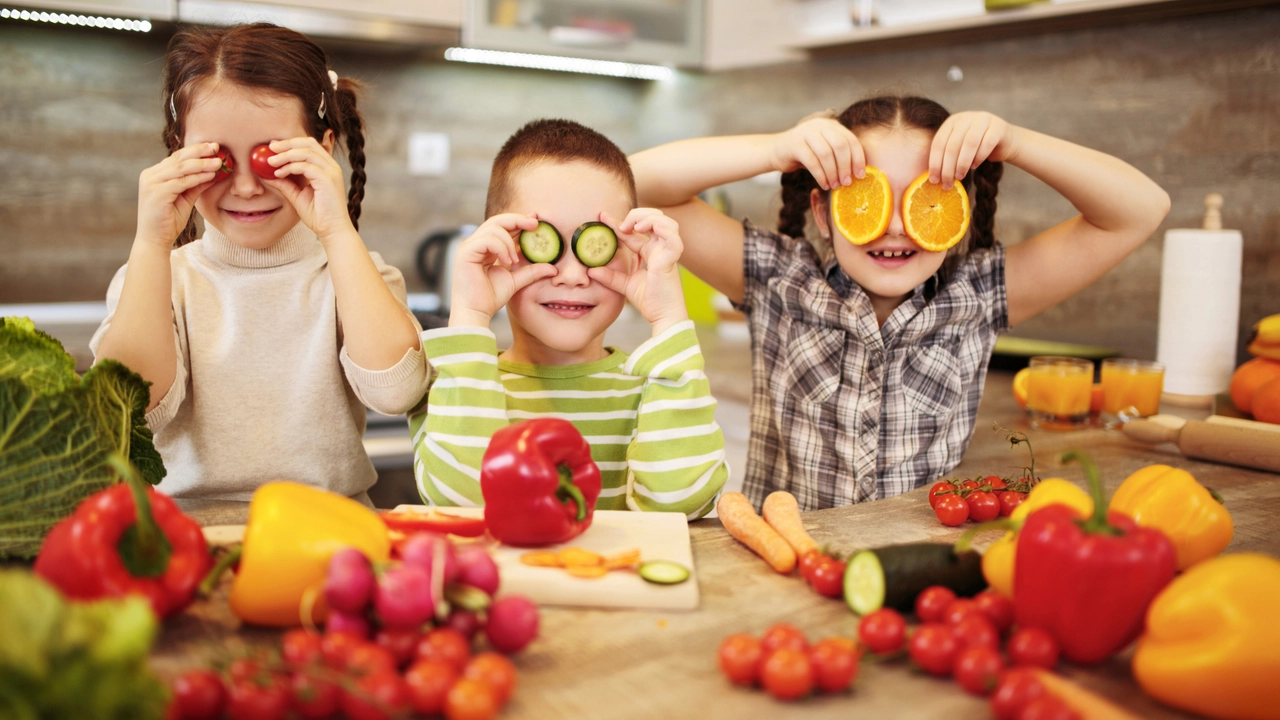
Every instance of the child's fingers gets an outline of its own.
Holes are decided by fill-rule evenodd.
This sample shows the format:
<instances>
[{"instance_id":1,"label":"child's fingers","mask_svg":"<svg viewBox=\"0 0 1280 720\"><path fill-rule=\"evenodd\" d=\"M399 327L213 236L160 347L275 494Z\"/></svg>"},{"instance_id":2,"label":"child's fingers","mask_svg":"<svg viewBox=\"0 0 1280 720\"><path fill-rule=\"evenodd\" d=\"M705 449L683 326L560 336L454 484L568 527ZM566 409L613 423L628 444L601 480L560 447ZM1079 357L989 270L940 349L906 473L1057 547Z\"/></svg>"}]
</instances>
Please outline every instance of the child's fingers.
<instances>
[{"instance_id":1,"label":"child's fingers","mask_svg":"<svg viewBox=\"0 0 1280 720\"><path fill-rule=\"evenodd\" d=\"M943 155L942 166L940 172L940 181L943 189L949 189L953 186L956 176L957 159L968 132L968 127L956 127L948 138Z\"/></svg>"},{"instance_id":2,"label":"child's fingers","mask_svg":"<svg viewBox=\"0 0 1280 720\"><path fill-rule=\"evenodd\" d=\"M989 122L984 118L980 118L970 126L962 141L956 161L955 176L957 180L962 179L975 164L975 158L982 144L983 138L989 128Z\"/></svg>"},{"instance_id":3,"label":"child's fingers","mask_svg":"<svg viewBox=\"0 0 1280 720\"><path fill-rule=\"evenodd\" d=\"M533 283L541 279L552 277L558 273L558 269L552 263L531 263L511 271L513 286L513 294Z\"/></svg>"},{"instance_id":4,"label":"child's fingers","mask_svg":"<svg viewBox=\"0 0 1280 720\"><path fill-rule=\"evenodd\" d=\"M602 210L599 217L600 221L613 228L625 232L634 232L637 223L644 219L656 216L664 216L660 210L653 208L640 207L638 208L633 208L620 223L614 222L612 216Z\"/></svg>"},{"instance_id":5,"label":"child's fingers","mask_svg":"<svg viewBox=\"0 0 1280 720\"><path fill-rule=\"evenodd\" d=\"M953 117L944 122L935 134L930 147L929 164L928 169L930 182L936 183L941 182L943 161L947 144L954 127Z\"/></svg>"},{"instance_id":6,"label":"child's fingers","mask_svg":"<svg viewBox=\"0 0 1280 720\"><path fill-rule=\"evenodd\" d=\"M853 155L853 146L857 141L851 134L841 126L826 124L821 127L821 133L831 150L835 162L836 182L838 186L849 185L852 181L855 162Z\"/></svg>"},{"instance_id":7,"label":"child's fingers","mask_svg":"<svg viewBox=\"0 0 1280 720\"><path fill-rule=\"evenodd\" d=\"M834 159L831 155L829 144L825 149L825 154L821 146L827 144L820 136L816 139L806 134L803 139L803 145L797 154L802 163L818 183L823 190L831 190L835 179L836 171Z\"/></svg>"},{"instance_id":8,"label":"child's fingers","mask_svg":"<svg viewBox=\"0 0 1280 720\"><path fill-rule=\"evenodd\" d=\"M196 157L184 158L172 163L165 163L153 168L154 172L151 177L152 182L161 183L195 174L207 172L215 172L222 167L222 161L216 157Z\"/></svg>"},{"instance_id":9,"label":"child's fingers","mask_svg":"<svg viewBox=\"0 0 1280 720\"><path fill-rule=\"evenodd\" d=\"M981 143L971 165L971 169L975 169L989 158L1003 138L1003 130L997 131L996 127L989 127L987 132L983 136Z\"/></svg>"},{"instance_id":10,"label":"child's fingers","mask_svg":"<svg viewBox=\"0 0 1280 720\"><path fill-rule=\"evenodd\" d=\"M588 268L587 273L590 278L611 290L625 296L627 282L629 277L628 274L607 266Z\"/></svg>"},{"instance_id":11,"label":"child's fingers","mask_svg":"<svg viewBox=\"0 0 1280 720\"><path fill-rule=\"evenodd\" d=\"M534 217L513 213L503 213L494 216L485 221L479 229L491 228L497 228L510 239L524 231L533 231L538 225L539 221Z\"/></svg>"}]
</instances>

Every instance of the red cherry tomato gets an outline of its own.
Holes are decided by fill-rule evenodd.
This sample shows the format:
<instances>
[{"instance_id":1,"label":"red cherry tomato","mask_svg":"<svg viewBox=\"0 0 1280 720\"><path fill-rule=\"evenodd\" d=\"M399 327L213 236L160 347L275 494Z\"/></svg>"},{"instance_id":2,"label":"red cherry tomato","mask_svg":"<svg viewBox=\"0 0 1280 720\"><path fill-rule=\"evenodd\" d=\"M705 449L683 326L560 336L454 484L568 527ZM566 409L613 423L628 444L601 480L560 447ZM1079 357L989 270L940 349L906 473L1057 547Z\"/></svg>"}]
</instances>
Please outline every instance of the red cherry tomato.
<instances>
[{"instance_id":1,"label":"red cherry tomato","mask_svg":"<svg viewBox=\"0 0 1280 720\"><path fill-rule=\"evenodd\" d=\"M1006 648L1012 667L1027 666L1053 670L1058 664L1060 649L1058 644L1050 634L1039 628L1021 628L1010 637Z\"/></svg>"},{"instance_id":2,"label":"red cherry tomato","mask_svg":"<svg viewBox=\"0 0 1280 720\"><path fill-rule=\"evenodd\" d=\"M974 601L979 609L995 627L998 632L1003 633L1013 625L1015 607L1012 600L993 590L987 589L974 596Z\"/></svg>"},{"instance_id":3,"label":"red cherry tomato","mask_svg":"<svg viewBox=\"0 0 1280 720\"><path fill-rule=\"evenodd\" d=\"M1000 502L1000 516L1005 517L1009 516L1015 508L1023 502L1026 497L1026 493L1014 491L1005 491L998 493L998 498Z\"/></svg>"},{"instance_id":4,"label":"red cherry tomato","mask_svg":"<svg viewBox=\"0 0 1280 720\"><path fill-rule=\"evenodd\" d=\"M807 583L812 584L812 577L813 573L816 569L828 556L816 549L807 551L801 556L799 564L801 575Z\"/></svg>"},{"instance_id":5,"label":"red cherry tomato","mask_svg":"<svg viewBox=\"0 0 1280 720\"><path fill-rule=\"evenodd\" d=\"M255 679L247 678L231 682L228 693L227 714L235 720L281 720L285 718L290 708L291 698L290 690L281 679L275 676L266 675Z\"/></svg>"},{"instance_id":6,"label":"red cherry tomato","mask_svg":"<svg viewBox=\"0 0 1280 720\"><path fill-rule=\"evenodd\" d=\"M282 656L285 662L294 667L300 667L320 663L324 658L322 650L322 636L302 629L293 629L285 633L282 639Z\"/></svg>"},{"instance_id":7,"label":"red cherry tomato","mask_svg":"<svg viewBox=\"0 0 1280 720\"><path fill-rule=\"evenodd\" d=\"M1007 486L1005 482L1001 477L994 475L990 475L983 478L983 483L988 486L993 490L1001 490Z\"/></svg>"},{"instance_id":8,"label":"red cherry tomato","mask_svg":"<svg viewBox=\"0 0 1280 720\"><path fill-rule=\"evenodd\" d=\"M861 644L874 653L889 653L901 650L906 639L906 623L901 614L890 608L882 608L862 617L859 623L858 633Z\"/></svg>"},{"instance_id":9,"label":"red cherry tomato","mask_svg":"<svg viewBox=\"0 0 1280 720\"><path fill-rule=\"evenodd\" d=\"M951 673L959 646L951 628L940 624L923 624L913 635L908 643L909 656L917 665L930 674L942 677Z\"/></svg>"},{"instance_id":10,"label":"red cherry tomato","mask_svg":"<svg viewBox=\"0 0 1280 720\"><path fill-rule=\"evenodd\" d=\"M263 179L277 179L275 173L278 168L271 165L267 160L277 154L269 148L269 144L261 144L252 149L250 155L250 167L254 174Z\"/></svg>"},{"instance_id":11,"label":"red cherry tomato","mask_svg":"<svg viewBox=\"0 0 1280 720\"><path fill-rule=\"evenodd\" d=\"M178 677L171 684L174 701L179 710L179 717L189 720L216 720L221 717L227 698L226 689L218 675L208 670L193 670Z\"/></svg>"},{"instance_id":12,"label":"red cherry tomato","mask_svg":"<svg viewBox=\"0 0 1280 720\"><path fill-rule=\"evenodd\" d=\"M343 693L336 684L310 676L305 671L293 674L290 683L291 705L295 713L305 720L322 720L333 717L338 711Z\"/></svg>"},{"instance_id":13,"label":"red cherry tomato","mask_svg":"<svg viewBox=\"0 0 1280 720\"><path fill-rule=\"evenodd\" d=\"M390 652L399 667L404 667L414 659L421 635L416 628L383 628L377 632L374 638L374 642Z\"/></svg>"},{"instance_id":14,"label":"red cherry tomato","mask_svg":"<svg viewBox=\"0 0 1280 720\"><path fill-rule=\"evenodd\" d=\"M326 662L332 667L339 668L344 666L349 654L354 648L367 642L364 638L351 633L339 632L337 633L326 633L321 640L321 650Z\"/></svg>"},{"instance_id":15,"label":"red cherry tomato","mask_svg":"<svg viewBox=\"0 0 1280 720\"><path fill-rule=\"evenodd\" d=\"M999 516L1000 510L1000 504L998 498L992 493L979 490L975 490L969 494L966 500L969 511L969 518L975 522L988 522Z\"/></svg>"},{"instance_id":16,"label":"red cherry tomato","mask_svg":"<svg viewBox=\"0 0 1280 720\"><path fill-rule=\"evenodd\" d=\"M408 688L405 681L393 671L363 676L354 682L354 686L342 694L341 709L349 720L387 720L405 715L410 708Z\"/></svg>"},{"instance_id":17,"label":"red cherry tomato","mask_svg":"<svg viewBox=\"0 0 1280 720\"><path fill-rule=\"evenodd\" d=\"M416 713L429 716L439 715L443 713L448 692L459 679L459 675L452 665L438 660L415 661L403 675L408 690L410 704Z\"/></svg>"},{"instance_id":18,"label":"red cherry tomato","mask_svg":"<svg viewBox=\"0 0 1280 720\"><path fill-rule=\"evenodd\" d=\"M942 586L932 586L924 590L917 596L915 604L915 612L920 621L925 623L942 621L943 614L947 606L956 599L955 593L949 588Z\"/></svg>"},{"instance_id":19,"label":"red cherry tomato","mask_svg":"<svg viewBox=\"0 0 1280 720\"><path fill-rule=\"evenodd\" d=\"M960 651L955 660L953 674L959 685L972 695L987 696L996 688L1000 674L1004 669L1004 663L997 649L980 646L971 646Z\"/></svg>"},{"instance_id":20,"label":"red cherry tomato","mask_svg":"<svg viewBox=\"0 0 1280 720\"><path fill-rule=\"evenodd\" d=\"M514 664L504 655L491 651L477 654L468 663L463 673L463 678L481 681L490 687L499 708L505 705L514 691L517 681L517 674Z\"/></svg>"},{"instance_id":21,"label":"red cherry tomato","mask_svg":"<svg viewBox=\"0 0 1280 720\"><path fill-rule=\"evenodd\" d=\"M1013 669L1002 674L997 687L990 699L991 708L996 720L1016 720L1022 709L1032 701L1046 693L1042 683L1033 673L1026 670Z\"/></svg>"},{"instance_id":22,"label":"red cherry tomato","mask_svg":"<svg viewBox=\"0 0 1280 720\"><path fill-rule=\"evenodd\" d=\"M950 481L939 481L933 485L930 489L928 498L931 508L936 508L938 500L950 494L954 494L956 488Z\"/></svg>"},{"instance_id":23,"label":"red cherry tomato","mask_svg":"<svg viewBox=\"0 0 1280 720\"><path fill-rule=\"evenodd\" d=\"M484 683L476 680L462 679L457 682L447 695L445 709L446 720L490 720L498 711L498 704L490 687Z\"/></svg>"},{"instance_id":24,"label":"red cherry tomato","mask_svg":"<svg viewBox=\"0 0 1280 720\"><path fill-rule=\"evenodd\" d=\"M349 673L356 676L370 676L380 674L394 673L398 670L396 662L390 651L369 641L365 641L351 649L346 659L344 666Z\"/></svg>"},{"instance_id":25,"label":"red cherry tomato","mask_svg":"<svg viewBox=\"0 0 1280 720\"><path fill-rule=\"evenodd\" d=\"M825 692L840 692L847 689L856 677L858 669L858 656L855 643L847 638L832 637L823 639L814 645L810 652L810 660L814 670L815 682L818 688Z\"/></svg>"},{"instance_id":26,"label":"red cherry tomato","mask_svg":"<svg viewBox=\"0 0 1280 720\"><path fill-rule=\"evenodd\" d=\"M957 623L950 625L961 648L976 647L987 647L997 651L999 647L999 634L992 623L980 614L972 614L964 617Z\"/></svg>"},{"instance_id":27,"label":"red cherry tomato","mask_svg":"<svg viewBox=\"0 0 1280 720\"><path fill-rule=\"evenodd\" d=\"M787 623L777 623L766 630L761 639L761 644L765 657L782 648L788 648L797 650L801 652L808 652L809 646L807 639L799 629Z\"/></svg>"},{"instance_id":28,"label":"red cherry tomato","mask_svg":"<svg viewBox=\"0 0 1280 720\"><path fill-rule=\"evenodd\" d=\"M843 596L843 580L846 563L831 557L826 557L813 572L811 584L815 591L822 596L830 598L839 598Z\"/></svg>"},{"instance_id":29,"label":"red cherry tomato","mask_svg":"<svg viewBox=\"0 0 1280 720\"><path fill-rule=\"evenodd\" d=\"M749 686L758 682L760 665L764 656L761 641L747 633L736 633L725 638L720 645L718 653L720 668L733 684Z\"/></svg>"},{"instance_id":30,"label":"red cherry tomato","mask_svg":"<svg viewBox=\"0 0 1280 720\"><path fill-rule=\"evenodd\" d=\"M420 640L417 646L417 660L437 659L447 663L454 667L459 673L463 671L470 657L470 643L464 634L454 629L445 627L432 630Z\"/></svg>"},{"instance_id":31,"label":"red cherry tomato","mask_svg":"<svg viewBox=\"0 0 1280 720\"><path fill-rule=\"evenodd\" d=\"M232 176L235 168L235 161L229 150L221 148L216 152L216 156L222 161L222 166L216 171L214 182L218 182Z\"/></svg>"},{"instance_id":32,"label":"red cherry tomato","mask_svg":"<svg viewBox=\"0 0 1280 720\"><path fill-rule=\"evenodd\" d=\"M1017 716L1018 720L1080 720L1080 715L1073 710L1064 700L1052 695L1044 695L1026 704Z\"/></svg>"},{"instance_id":33,"label":"red cherry tomato","mask_svg":"<svg viewBox=\"0 0 1280 720\"><path fill-rule=\"evenodd\" d=\"M966 480L961 483L960 488L968 490L976 489L981 487L981 483L975 480Z\"/></svg>"},{"instance_id":34,"label":"red cherry tomato","mask_svg":"<svg viewBox=\"0 0 1280 720\"><path fill-rule=\"evenodd\" d=\"M815 683L814 671L811 661L806 651L789 647L783 647L768 655L763 663L761 674L763 687L776 699L785 701L802 698L811 692Z\"/></svg>"},{"instance_id":35,"label":"red cherry tomato","mask_svg":"<svg viewBox=\"0 0 1280 720\"><path fill-rule=\"evenodd\" d=\"M953 625L957 624L966 617L973 615L981 615L981 611L974 600L967 598L958 598L947 605L943 612L942 618L942 622L949 625Z\"/></svg>"},{"instance_id":36,"label":"red cherry tomato","mask_svg":"<svg viewBox=\"0 0 1280 720\"><path fill-rule=\"evenodd\" d=\"M965 500L956 495L944 495L939 497L934 509L939 520L944 526L955 527L964 523L969 518L969 507Z\"/></svg>"}]
</instances>

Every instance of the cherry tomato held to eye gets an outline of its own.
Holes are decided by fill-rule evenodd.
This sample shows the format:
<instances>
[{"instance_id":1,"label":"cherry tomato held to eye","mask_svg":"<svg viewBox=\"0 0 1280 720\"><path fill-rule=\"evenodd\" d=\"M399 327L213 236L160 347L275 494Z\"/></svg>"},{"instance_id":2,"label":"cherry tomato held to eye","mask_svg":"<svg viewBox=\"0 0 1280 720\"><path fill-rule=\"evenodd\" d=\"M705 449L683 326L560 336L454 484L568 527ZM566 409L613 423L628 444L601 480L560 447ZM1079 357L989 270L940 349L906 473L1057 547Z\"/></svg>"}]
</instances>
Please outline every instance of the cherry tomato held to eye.
<instances>
[{"instance_id":1,"label":"cherry tomato held to eye","mask_svg":"<svg viewBox=\"0 0 1280 720\"><path fill-rule=\"evenodd\" d=\"M940 497L934 509L939 520L944 526L955 527L964 523L969 518L969 507L965 500L956 495L945 495Z\"/></svg>"},{"instance_id":2,"label":"cherry tomato held to eye","mask_svg":"<svg viewBox=\"0 0 1280 720\"><path fill-rule=\"evenodd\" d=\"M929 495L929 501L931 508L936 509L938 500L950 494L954 494L956 487L948 481L941 481L936 483L930 488Z\"/></svg>"},{"instance_id":3,"label":"cherry tomato held to eye","mask_svg":"<svg viewBox=\"0 0 1280 720\"><path fill-rule=\"evenodd\" d=\"M269 148L269 144L261 144L253 148L250 154L250 167L254 174L263 179L277 179L275 173L278 168L271 165L267 160L277 154Z\"/></svg>"},{"instance_id":4,"label":"cherry tomato held to eye","mask_svg":"<svg viewBox=\"0 0 1280 720\"><path fill-rule=\"evenodd\" d=\"M993 493L979 490L975 490L970 493L966 499L968 506L969 518L975 522L987 522L995 519L1000 513L1000 501Z\"/></svg>"},{"instance_id":5,"label":"cherry tomato held to eye","mask_svg":"<svg viewBox=\"0 0 1280 720\"><path fill-rule=\"evenodd\" d=\"M235 168L235 161L229 150L221 148L216 152L216 156L222 161L222 165L216 172L214 183L230 177L233 173Z\"/></svg>"},{"instance_id":6,"label":"cherry tomato held to eye","mask_svg":"<svg viewBox=\"0 0 1280 720\"><path fill-rule=\"evenodd\" d=\"M859 640L869 651L879 654L900 651L906 639L906 623L901 614L890 608L881 608L861 618L858 629Z\"/></svg>"},{"instance_id":7,"label":"cherry tomato held to eye","mask_svg":"<svg viewBox=\"0 0 1280 720\"><path fill-rule=\"evenodd\" d=\"M955 593L949 588L942 586L933 586L926 589L918 595L915 604L915 611L920 621L924 623L941 622L943 618L943 614L949 604L956 599Z\"/></svg>"}]
</instances>

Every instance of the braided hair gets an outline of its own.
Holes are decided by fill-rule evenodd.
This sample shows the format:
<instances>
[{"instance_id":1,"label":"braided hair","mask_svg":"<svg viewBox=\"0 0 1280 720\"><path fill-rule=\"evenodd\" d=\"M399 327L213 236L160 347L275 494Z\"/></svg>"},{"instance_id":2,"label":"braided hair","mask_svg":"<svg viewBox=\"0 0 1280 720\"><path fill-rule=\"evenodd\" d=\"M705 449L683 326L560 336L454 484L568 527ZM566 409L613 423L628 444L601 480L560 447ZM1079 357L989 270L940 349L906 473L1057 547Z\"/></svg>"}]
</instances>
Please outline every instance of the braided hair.
<instances>
[{"instance_id":1,"label":"braided hair","mask_svg":"<svg viewBox=\"0 0 1280 720\"><path fill-rule=\"evenodd\" d=\"M268 23L254 23L222 28L197 26L184 29L171 38L165 59L163 90L166 120L161 136L170 154L183 146L183 121L197 91L207 79L224 79L241 86L261 89L300 100L304 109L303 122L311 137L322 141L326 130L332 130L336 142L345 139L352 171L347 212L357 229L366 180L364 145L364 122L357 108L357 92L363 85L346 77L332 81L326 52L303 34ZM195 212L175 241L179 247L195 239Z\"/></svg>"}]
</instances>

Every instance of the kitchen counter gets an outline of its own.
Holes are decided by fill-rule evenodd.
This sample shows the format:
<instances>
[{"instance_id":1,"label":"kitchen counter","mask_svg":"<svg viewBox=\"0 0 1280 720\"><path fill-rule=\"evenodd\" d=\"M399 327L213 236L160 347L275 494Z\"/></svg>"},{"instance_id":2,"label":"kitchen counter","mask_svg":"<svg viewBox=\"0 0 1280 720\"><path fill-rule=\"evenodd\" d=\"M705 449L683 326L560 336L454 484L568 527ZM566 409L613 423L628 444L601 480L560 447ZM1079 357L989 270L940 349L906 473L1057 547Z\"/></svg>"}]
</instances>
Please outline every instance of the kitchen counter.
<instances>
[{"instance_id":1,"label":"kitchen counter","mask_svg":"<svg viewBox=\"0 0 1280 720\"><path fill-rule=\"evenodd\" d=\"M691 523L691 535L702 606L693 612L614 611L543 608L540 639L514 659L520 672L516 694L500 718L646 718L661 717L736 718L782 715L789 717L911 717L990 718L986 701L966 694L952 681L932 678L911 670L906 662L863 663L852 695L821 696L783 706L764 693L730 686L717 668L716 651L721 639L734 632L760 633L779 620L794 623L814 639L832 635L855 635L856 619L841 602L818 597L797 575L782 577L724 531L717 519ZM973 442L956 474L967 476L1006 473L1025 464L1025 447L1010 451L1002 433L991 430L993 422L1028 432L1036 449L1038 474L1084 482L1079 466L1061 466L1055 458L1066 449L1085 449L1097 460L1109 492L1134 470L1156 462L1183 467L1222 494L1236 521L1236 533L1228 552L1254 551L1280 557L1280 476L1184 459L1174 451L1131 443L1119 433L1099 430L1059 433L1029 431L1011 397L1009 374L993 373L988 381ZM805 513L805 522L815 540L838 551L913 541L954 541L963 530L943 527L934 517L923 488L897 497L856 506ZM216 657L234 645L278 642L278 632L240 629L225 603L226 583L218 595L170 621L158 643L155 660L161 671L176 671ZM1092 669L1061 665L1062 673L1146 718L1190 717L1155 703L1140 691L1131 678L1126 654ZM204 524L243 523L245 506L209 504L190 510ZM984 545L997 537L994 532L977 544Z\"/></svg>"}]
</instances>

